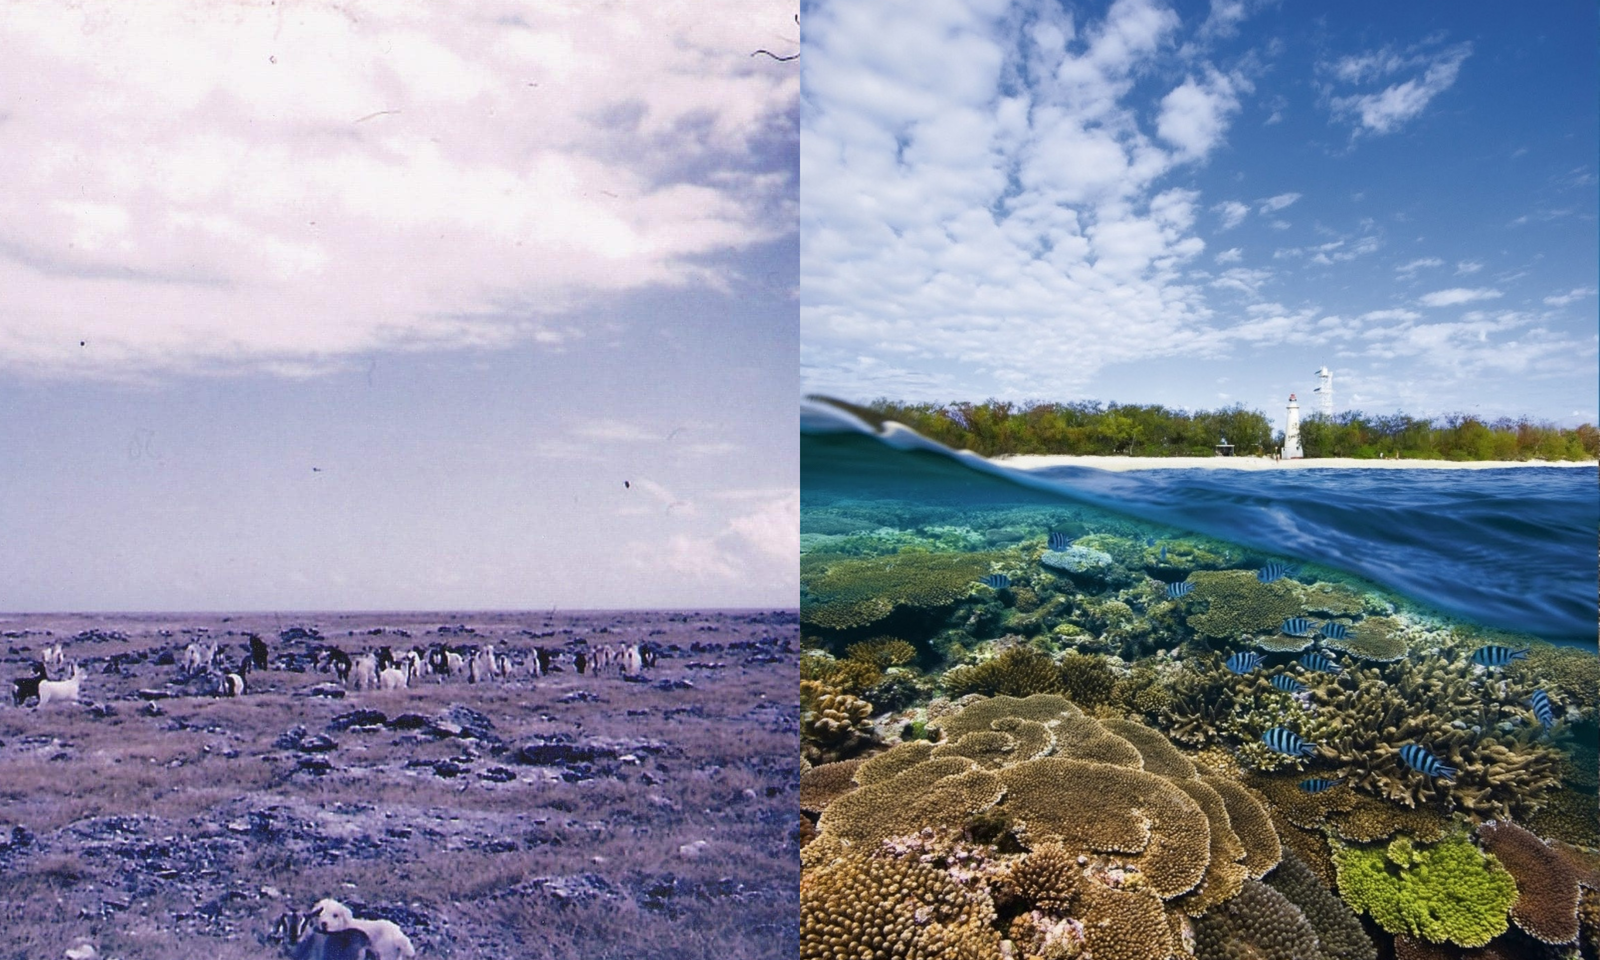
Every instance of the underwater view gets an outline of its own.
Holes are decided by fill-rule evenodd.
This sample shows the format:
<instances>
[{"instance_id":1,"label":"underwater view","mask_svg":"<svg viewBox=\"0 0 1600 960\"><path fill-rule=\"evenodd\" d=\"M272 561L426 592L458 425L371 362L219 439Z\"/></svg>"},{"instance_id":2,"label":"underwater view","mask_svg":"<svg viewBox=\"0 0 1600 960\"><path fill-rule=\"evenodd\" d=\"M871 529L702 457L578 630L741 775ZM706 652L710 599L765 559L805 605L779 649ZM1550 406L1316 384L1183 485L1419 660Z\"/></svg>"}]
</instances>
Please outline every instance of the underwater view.
<instances>
[{"instance_id":1,"label":"underwater view","mask_svg":"<svg viewBox=\"0 0 1600 960\"><path fill-rule=\"evenodd\" d=\"M1083 958L1087 960L1591 957L1600 949L1600 656L1596 649L1597 484L1593 468L1363 473L1316 470L1242 475L1185 469L1113 475L1091 470L1009 471L807 408L801 438L802 958Z\"/></svg>"}]
</instances>

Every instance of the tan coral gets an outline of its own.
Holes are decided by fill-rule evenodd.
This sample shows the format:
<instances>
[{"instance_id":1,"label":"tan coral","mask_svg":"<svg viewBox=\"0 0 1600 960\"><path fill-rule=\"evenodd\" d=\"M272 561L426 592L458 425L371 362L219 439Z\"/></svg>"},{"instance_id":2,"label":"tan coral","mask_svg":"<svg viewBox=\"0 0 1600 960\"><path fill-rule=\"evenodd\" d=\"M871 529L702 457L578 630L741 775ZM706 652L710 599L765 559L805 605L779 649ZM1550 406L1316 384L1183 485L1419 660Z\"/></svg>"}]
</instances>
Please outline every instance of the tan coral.
<instances>
[{"instance_id":1,"label":"tan coral","mask_svg":"<svg viewBox=\"0 0 1600 960\"><path fill-rule=\"evenodd\" d=\"M930 717L929 727L942 730L947 738L954 740L966 733L981 730L991 730L993 721L1009 717L1051 724L1065 716L1082 716L1082 711L1063 695L1039 694L1025 698L998 696L975 700L959 710L934 718Z\"/></svg>"},{"instance_id":2,"label":"tan coral","mask_svg":"<svg viewBox=\"0 0 1600 960\"><path fill-rule=\"evenodd\" d=\"M1200 881L1209 860L1210 834L1208 819L1195 801L1163 777L1115 765L1057 757L1047 757L1000 769L997 774L1006 790L1005 808L1026 843L1061 842L1097 852L1125 854L1137 866L1154 892L1166 899L1191 890Z\"/></svg>"},{"instance_id":3,"label":"tan coral","mask_svg":"<svg viewBox=\"0 0 1600 960\"><path fill-rule=\"evenodd\" d=\"M1245 788L1234 781L1218 777L1202 777L1202 782L1214 789L1222 798L1227 810L1231 827L1245 849L1244 866L1249 879L1259 879L1276 866L1281 857L1281 845L1269 814L1258 798Z\"/></svg>"},{"instance_id":4,"label":"tan coral","mask_svg":"<svg viewBox=\"0 0 1600 960\"><path fill-rule=\"evenodd\" d=\"M948 960L998 960L1000 939L990 928L994 911L986 896L965 890L945 873L914 858L846 856L808 872L801 880L800 953L801 960L831 960L846 957L856 960Z\"/></svg>"},{"instance_id":5,"label":"tan coral","mask_svg":"<svg viewBox=\"0 0 1600 960\"><path fill-rule=\"evenodd\" d=\"M1195 800L1207 817L1210 825L1210 857L1204 876L1195 889L1176 899L1175 905L1191 917L1200 915L1212 907L1237 895L1246 879L1246 870L1244 864L1245 848L1234 831L1223 798L1214 788L1198 779L1175 778L1170 781Z\"/></svg>"},{"instance_id":6,"label":"tan coral","mask_svg":"<svg viewBox=\"0 0 1600 960\"><path fill-rule=\"evenodd\" d=\"M1351 626L1343 638L1329 638L1324 641L1325 645L1336 650L1340 650L1360 659L1383 662L1397 660L1405 656L1408 648L1404 637L1403 626L1399 620L1389 617L1368 617Z\"/></svg>"},{"instance_id":7,"label":"tan coral","mask_svg":"<svg viewBox=\"0 0 1600 960\"><path fill-rule=\"evenodd\" d=\"M863 761L859 758L814 766L802 774L799 785L799 801L802 812L819 813L836 798L857 789L854 774Z\"/></svg>"},{"instance_id":8,"label":"tan coral","mask_svg":"<svg viewBox=\"0 0 1600 960\"><path fill-rule=\"evenodd\" d=\"M855 849L869 850L889 838L916 833L925 828L959 827L966 819L996 804L1003 792L997 774L977 769L972 761L956 756L928 760L881 782L866 784L831 803L818 819L819 832Z\"/></svg>"},{"instance_id":9,"label":"tan coral","mask_svg":"<svg viewBox=\"0 0 1600 960\"><path fill-rule=\"evenodd\" d=\"M864 786L890 779L902 772L927 761L931 756L936 745L928 741L917 740L898 744L884 752L867 759L856 770L855 779L858 784Z\"/></svg>"},{"instance_id":10,"label":"tan coral","mask_svg":"<svg viewBox=\"0 0 1600 960\"><path fill-rule=\"evenodd\" d=\"M1161 901L1148 892L1113 889L1092 882L1086 884L1082 894L1086 945L1093 960L1166 960L1179 952L1180 946L1164 913Z\"/></svg>"},{"instance_id":11,"label":"tan coral","mask_svg":"<svg viewBox=\"0 0 1600 960\"><path fill-rule=\"evenodd\" d=\"M977 731L963 735L957 742L940 744L931 752L934 758L955 756L971 759L983 769L995 769L1011 762L1016 751L1017 740L1008 733L997 731Z\"/></svg>"},{"instance_id":12,"label":"tan coral","mask_svg":"<svg viewBox=\"0 0 1600 960\"><path fill-rule=\"evenodd\" d=\"M1219 639L1230 639L1277 629L1285 619L1298 615L1301 610L1296 583L1286 579L1262 584L1253 571L1227 570L1223 571L1197 571L1188 578L1196 585L1189 599L1209 602L1206 611L1188 616L1187 623L1203 636Z\"/></svg>"},{"instance_id":13,"label":"tan coral","mask_svg":"<svg viewBox=\"0 0 1600 960\"><path fill-rule=\"evenodd\" d=\"M1144 770L1171 778L1193 778L1198 776L1194 763L1182 753L1160 732L1138 722L1124 719L1109 719L1100 721L1103 727L1132 744L1142 757Z\"/></svg>"}]
</instances>

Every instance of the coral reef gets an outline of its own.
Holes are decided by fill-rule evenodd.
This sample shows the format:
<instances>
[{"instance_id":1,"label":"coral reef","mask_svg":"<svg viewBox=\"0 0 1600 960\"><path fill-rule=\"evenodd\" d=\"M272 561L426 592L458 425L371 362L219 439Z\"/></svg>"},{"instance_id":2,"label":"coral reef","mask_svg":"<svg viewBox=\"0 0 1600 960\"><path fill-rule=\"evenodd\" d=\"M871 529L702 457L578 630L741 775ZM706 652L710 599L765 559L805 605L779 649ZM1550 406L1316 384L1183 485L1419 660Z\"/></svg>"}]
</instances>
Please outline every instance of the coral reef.
<instances>
[{"instance_id":1,"label":"coral reef","mask_svg":"<svg viewBox=\"0 0 1600 960\"><path fill-rule=\"evenodd\" d=\"M1243 886L1240 895L1194 921L1195 953L1198 960L1314 960L1320 956L1318 940L1313 928L1301 911L1280 892L1260 882L1250 881Z\"/></svg>"},{"instance_id":2,"label":"coral reef","mask_svg":"<svg viewBox=\"0 0 1600 960\"><path fill-rule=\"evenodd\" d=\"M1331 617L1352 617L1364 614L1367 608L1363 595L1344 584L1319 582L1303 587L1299 593L1300 602L1305 612Z\"/></svg>"},{"instance_id":3,"label":"coral reef","mask_svg":"<svg viewBox=\"0 0 1600 960\"><path fill-rule=\"evenodd\" d=\"M1218 777L1206 776L1201 779L1220 794L1226 807L1232 828L1245 848L1244 866L1250 879L1259 879L1278 864L1281 856L1281 845L1268 813L1259 800L1236 782Z\"/></svg>"},{"instance_id":4,"label":"coral reef","mask_svg":"<svg viewBox=\"0 0 1600 960\"><path fill-rule=\"evenodd\" d=\"M854 696L836 691L817 681L803 680L801 684L801 737L803 756L809 763L818 764L844 759L864 749L874 742L869 720L872 710L871 704Z\"/></svg>"},{"instance_id":5,"label":"coral reef","mask_svg":"<svg viewBox=\"0 0 1600 960\"><path fill-rule=\"evenodd\" d=\"M993 659L977 665L957 667L944 673L943 684L950 696L959 697L975 693L987 696L1002 695L1016 697L1025 697L1041 693L1059 693L1065 689L1061 671L1047 654L1026 646L1013 646Z\"/></svg>"},{"instance_id":6,"label":"coral reef","mask_svg":"<svg viewBox=\"0 0 1600 960\"><path fill-rule=\"evenodd\" d=\"M1403 623L1394 617L1368 617L1348 628L1346 635L1339 639L1326 639L1323 644L1333 649L1343 651L1363 660L1385 662L1397 660L1405 656L1408 652Z\"/></svg>"},{"instance_id":7,"label":"coral reef","mask_svg":"<svg viewBox=\"0 0 1600 960\"><path fill-rule=\"evenodd\" d=\"M1323 960L1376 960L1376 948L1355 913L1321 881L1309 866L1293 853L1286 850L1278 866L1263 881L1280 893L1300 910L1315 932Z\"/></svg>"},{"instance_id":8,"label":"coral reef","mask_svg":"<svg viewBox=\"0 0 1600 960\"><path fill-rule=\"evenodd\" d=\"M976 580L988 572L997 555L989 553L939 553L908 550L885 556L855 558L826 554L808 554L802 557L802 624L837 632L863 628L886 618L899 607L930 610L951 606L971 592Z\"/></svg>"},{"instance_id":9,"label":"coral reef","mask_svg":"<svg viewBox=\"0 0 1600 960\"><path fill-rule=\"evenodd\" d=\"M846 651L847 657L872 664L881 670L893 666L902 666L914 660L917 655L917 649L910 643L897 637L880 637L850 645Z\"/></svg>"},{"instance_id":10,"label":"coral reef","mask_svg":"<svg viewBox=\"0 0 1600 960\"><path fill-rule=\"evenodd\" d=\"M1189 578L1195 586L1189 600L1207 602L1207 610L1189 615L1187 622L1200 636L1217 639L1233 639L1243 635L1278 630L1284 620L1302 612L1295 583L1286 579L1262 584L1253 571L1225 570L1221 571L1198 571Z\"/></svg>"},{"instance_id":11,"label":"coral reef","mask_svg":"<svg viewBox=\"0 0 1600 960\"><path fill-rule=\"evenodd\" d=\"M1093 583L1104 580L1112 574L1116 566L1114 559L1108 553L1088 547L1074 544L1061 551L1046 550L1038 558L1041 565L1051 570L1064 574L1080 583Z\"/></svg>"},{"instance_id":12,"label":"coral reef","mask_svg":"<svg viewBox=\"0 0 1600 960\"><path fill-rule=\"evenodd\" d=\"M1583 793L1569 789L1562 789L1550 795L1543 806L1524 821L1531 830L1543 837L1586 847L1600 847L1600 816L1595 795Z\"/></svg>"},{"instance_id":13,"label":"coral reef","mask_svg":"<svg viewBox=\"0 0 1600 960\"><path fill-rule=\"evenodd\" d=\"M799 784L799 802L802 812L819 813L835 799L856 789L854 774L863 761L861 758L813 766L802 774Z\"/></svg>"},{"instance_id":14,"label":"coral reef","mask_svg":"<svg viewBox=\"0 0 1600 960\"><path fill-rule=\"evenodd\" d=\"M1575 942L1579 933L1579 872L1571 861L1535 835L1512 823L1490 822L1478 827L1478 836L1483 848L1502 864L1515 880L1518 896L1511 909L1511 918L1519 928L1544 943L1565 944Z\"/></svg>"},{"instance_id":15,"label":"coral reef","mask_svg":"<svg viewBox=\"0 0 1600 960\"><path fill-rule=\"evenodd\" d=\"M1338 847L1334 852L1340 896L1354 909L1368 913L1385 931L1470 947L1484 945L1508 928L1507 914L1518 893L1513 877L1492 858L1487 857L1464 836L1454 836L1432 846L1416 848L1407 837L1398 838L1382 848Z\"/></svg>"},{"instance_id":16,"label":"coral reef","mask_svg":"<svg viewBox=\"0 0 1600 960\"><path fill-rule=\"evenodd\" d=\"M977 960L998 957L999 937L990 927L995 915L986 895L965 889L946 872L912 857L851 855L819 866L801 879L800 957L804 960L833 960L839 956L868 960Z\"/></svg>"}]
</instances>

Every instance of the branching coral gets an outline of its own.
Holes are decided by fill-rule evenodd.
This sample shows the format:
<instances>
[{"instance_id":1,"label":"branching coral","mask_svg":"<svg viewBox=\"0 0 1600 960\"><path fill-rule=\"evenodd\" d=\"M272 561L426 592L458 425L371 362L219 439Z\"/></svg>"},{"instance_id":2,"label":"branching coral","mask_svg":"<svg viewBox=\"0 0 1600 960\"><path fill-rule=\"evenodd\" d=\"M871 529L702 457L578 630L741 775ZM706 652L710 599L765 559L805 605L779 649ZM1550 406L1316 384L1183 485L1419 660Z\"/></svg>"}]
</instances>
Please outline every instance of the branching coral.
<instances>
[{"instance_id":1,"label":"branching coral","mask_svg":"<svg viewBox=\"0 0 1600 960\"><path fill-rule=\"evenodd\" d=\"M1191 614L1187 622L1200 636L1218 639L1232 639L1244 635L1278 630L1284 620L1301 613L1297 584L1287 579L1262 584L1253 571L1227 570L1223 571L1198 571L1188 579L1196 585L1189 598L1209 604L1204 612Z\"/></svg>"},{"instance_id":2,"label":"branching coral","mask_svg":"<svg viewBox=\"0 0 1600 960\"><path fill-rule=\"evenodd\" d=\"M1335 895L1300 858L1286 850L1279 865L1265 878L1265 882L1284 896L1300 910L1315 932L1322 960L1376 960L1376 948L1357 917L1346 904Z\"/></svg>"},{"instance_id":3,"label":"branching coral","mask_svg":"<svg viewBox=\"0 0 1600 960\"><path fill-rule=\"evenodd\" d=\"M873 743L869 720L872 710L870 702L839 692L817 681L805 680L801 682L801 739L804 758L814 764L843 759Z\"/></svg>"},{"instance_id":4,"label":"branching coral","mask_svg":"<svg viewBox=\"0 0 1600 960\"><path fill-rule=\"evenodd\" d=\"M1026 646L1014 646L993 659L977 665L957 667L944 674L943 683L950 696L958 697L976 693L988 696L1003 695L1023 698L1038 693L1060 693L1065 687L1060 669L1048 655Z\"/></svg>"},{"instance_id":5,"label":"branching coral","mask_svg":"<svg viewBox=\"0 0 1600 960\"><path fill-rule=\"evenodd\" d=\"M881 637L850 645L846 652L849 659L864 661L882 669L892 666L899 666L909 663L917 657L917 650L912 644L902 639L893 637Z\"/></svg>"},{"instance_id":6,"label":"branching coral","mask_svg":"<svg viewBox=\"0 0 1600 960\"><path fill-rule=\"evenodd\" d=\"M1572 943L1578 938L1579 874L1571 862L1532 833L1512 823L1489 822L1478 827L1478 836L1485 850L1499 860L1515 880L1519 895L1511 910L1512 920L1523 930L1542 942L1556 944Z\"/></svg>"},{"instance_id":7,"label":"branching coral","mask_svg":"<svg viewBox=\"0 0 1600 960\"><path fill-rule=\"evenodd\" d=\"M1382 848L1339 847L1334 854L1341 897L1354 909L1370 914L1380 927L1392 933L1419 936L1435 942L1451 942L1464 946L1482 946L1508 928L1507 914L1518 893L1513 877L1492 858L1486 857L1466 837L1456 836L1420 849L1403 836Z\"/></svg>"}]
</instances>

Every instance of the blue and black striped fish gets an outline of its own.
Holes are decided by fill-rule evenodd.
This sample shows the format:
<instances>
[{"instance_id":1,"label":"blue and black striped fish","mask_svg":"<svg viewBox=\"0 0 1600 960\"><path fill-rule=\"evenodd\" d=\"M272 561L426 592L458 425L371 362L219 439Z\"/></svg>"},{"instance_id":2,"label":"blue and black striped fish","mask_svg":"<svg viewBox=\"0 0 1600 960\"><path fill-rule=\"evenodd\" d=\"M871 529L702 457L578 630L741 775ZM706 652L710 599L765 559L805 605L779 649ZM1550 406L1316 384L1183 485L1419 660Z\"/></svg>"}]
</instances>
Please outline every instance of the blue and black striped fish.
<instances>
[{"instance_id":1,"label":"blue and black striped fish","mask_svg":"<svg viewBox=\"0 0 1600 960\"><path fill-rule=\"evenodd\" d=\"M1152 537L1145 537L1145 544L1147 547L1156 545L1156 538Z\"/></svg>"},{"instance_id":2,"label":"blue and black striped fish","mask_svg":"<svg viewBox=\"0 0 1600 960\"><path fill-rule=\"evenodd\" d=\"M1261 739L1269 748L1275 752L1291 756L1311 756L1315 749L1314 745L1304 740L1286 727L1279 726L1271 729L1262 734Z\"/></svg>"},{"instance_id":3,"label":"blue and black striped fish","mask_svg":"<svg viewBox=\"0 0 1600 960\"><path fill-rule=\"evenodd\" d=\"M1047 543L1048 549L1054 551L1063 551L1067 549L1070 544L1070 539L1066 533L1053 531L1048 534Z\"/></svg>"},{"instance_id":4,"label":"blue and black striped fish","mask_svg":"<svg viewBox=\"0 0 1600 960\"><path fill-rule=\"evenodd\" d=\"M1336 640L1342 640L1346 638L1348 634L1348 629L1346 625L1330 621L1323 624L1319 631L1321 635L1329 639Z\"/></svg>"},{"instance_id":5,"label":"blue and black striped fish","mask_svg":"<svg viewBox=\"0 0 1600 960\"><path fill-rule=\"evenodd\" d=\"M1274 561L1268 563L1256 573L1258 580L1263 583L1271 583L1288 575L1291 567L1280 562Z\"/></svg>"},{"instance_id":6,"label":"blue and black striped fish","mask_svg":"<svg viewBox=\"0 0 1600 960\"><path fill-rule=\"evenodd\" d=\"M1314 794L1323 792L1343 782L1343 778L1334 779L1318 778L1312 778L1299 783L1297 787L1304 792Z\"/></svg>"},{"instance_id":7,"label":"blue and black striped fish","mask_svg":"<svg viewBox=\"0 0 1600 960\"><path fill-rule=\"evenodd\" d=\"M1309 635L1315 625L1311 620L1304 617L1294 617L1285 620L1281 628L1283 633L1290 636L1303 637Z\"/></svg>"},{"instance_id":8,"label":"blue and black striped fish","mask_svg":"<svg viewBox=\"0 0 1600 960\"><path fill-rule=\"evenodd\" d=\"M1536 689L1530 699L1530 704L1536 717L1545 730L1549 730L1555 723L1553 707L1548 695L1541 689Z\"/></svg>"},{"instance_id":9,"label":"blue and black striped fish","mask_svg":"<svg viewBox=\"0 0 1600 960\"><path fill-rule=\"evenodd\" d=\"M1492 668L1502 667L1515 660L1526 659L1528 655L1528 649L1518 650L1498 645L1487 645L1477 649L1472 655L1471 662L1477 665Z\"/></svg>"},{"instance_id":10,"label":"blue and black striped fish","mask_svg":"<svg viewBox=\"0 0 1600 960\"><path fill-rule=\"evenodd\" d=\"M1009 588L1011 584L1009 577L1004 574L991 574L982 578L981 582L985 585L996 590L1003 590Z\"/></svg>"},{"instance_id":11,"label":"blue and black striped fish","mask_svg":"<svg viewBox=\"0 0 1600 960\"><path fill-rule=\"evenodd\" d=\"M1252 652L1239 652L1230 656L1225 663L1226 668L1232 672L1242 675L1250 672L1256 669L1262 661L1262 656L1258 653Z\"/></svg>"},{"instance_id":12,"label":"blue and black striped fish","mask_svg":"<svg viewBox=\"0 0 1600 960\"><path fill-rule=\"evenodd\" d=\"M1276 688L1284 692L1295 694L1303 693L1307 688L1294 678L1284 674L1277 674L1272 677L1270 683Z\"/></svg>"},{"instance_id":13,"label":"blue and black striped fish","mask_svg":"<svg viewBox=\"0 0 1600 960\"><path fill-rule=\"evenodd\" d=\"M1306 669L1317 672L1336 673L1341 673L1343 668L1337 663L1322 653L1312 651L1304 654L1297 661Z\"/></svg>"},{"instance_id":14,"label":"blue and black striped fish","mask_svg":"<svg viewBox=\"0 0 1600 960\"><path fill-rule=\"evenodd\" d=\"M1435 756L1420 744L1410 743L1401 748L1400 754L1405 763L1413 769L1428 776L1439 777L1448 780L1454 780L1457 770L1444 764Z\"/></svg>"},{"instance_id":15,"label":"blue and black striped fish","mask_svg":"<svg viewBox=\"0 0 1600 960\"><path fill-rule=\"evenodd\" d=\"M1194 588L1194 584L1187 581L1183 582L1167 584L1166 594L1170 599L1179 599L1189 594Z\"/></svg>"},{"instance_id":16,"label":"blue and black striped fish","mask_svg":"<svg viewBox=\"0 0 1600 960\"><path fill-rule=\"evenodd\" d=\"M1167 560L1168 550L1166 546L1162 545L1160 549L1159 556L1160 561L1164 562Z\"/></svg>"}]
</instances>

